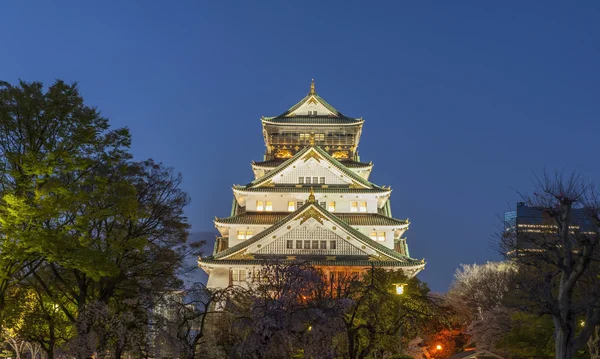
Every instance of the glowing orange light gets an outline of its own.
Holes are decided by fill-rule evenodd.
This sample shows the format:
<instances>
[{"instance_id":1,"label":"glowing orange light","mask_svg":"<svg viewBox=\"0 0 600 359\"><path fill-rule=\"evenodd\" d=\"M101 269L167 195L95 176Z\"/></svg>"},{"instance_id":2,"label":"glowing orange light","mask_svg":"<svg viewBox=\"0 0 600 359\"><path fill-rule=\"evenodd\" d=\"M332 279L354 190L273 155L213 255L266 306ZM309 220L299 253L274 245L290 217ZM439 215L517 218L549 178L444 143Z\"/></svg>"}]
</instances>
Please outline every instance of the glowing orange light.
<instances>
[{"instance_id":1,"label":"glowing orange light","mask_svg":"<svg viewBox=\"0 0 600 359\"><path fill-rule=\"evenodd\" d=\"M436 348L438 351L441 350L442 350L442 346L441 345L437 345Z\"/></svg>"}]
</instances>

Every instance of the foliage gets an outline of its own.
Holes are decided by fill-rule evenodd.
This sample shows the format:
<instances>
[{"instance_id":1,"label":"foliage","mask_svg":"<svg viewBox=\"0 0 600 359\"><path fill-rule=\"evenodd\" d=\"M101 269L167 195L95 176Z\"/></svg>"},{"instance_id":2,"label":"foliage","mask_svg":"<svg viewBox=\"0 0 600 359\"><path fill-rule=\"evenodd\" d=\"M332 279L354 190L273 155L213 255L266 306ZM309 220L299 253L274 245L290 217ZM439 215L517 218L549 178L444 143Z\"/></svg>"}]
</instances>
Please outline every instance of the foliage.
<instances>
[{"instance_id":1,"label":"foliage","mask_svg":"<svg viewBox=\"0 0 600 359\"><path fill-rule=\"evenodd\" d=\"M600 266L595 259L600 256L599 236L600 216L600 200L593 184L574 173L566 177L562 172L558 172L553 176L544 173L542 177L536 179L536 190L532 196L522 196L529 207L539 210L544 216L544 221L537 227L531 230L518 227L514 230L506 231L501 242L503 249L517 267L517 274L515 278L515 301L509 304L514 308L539 315L550 315L554 321L555 358L560 359L572 358L580 350L584 348L595 327L600 324L600 282L598 278ZM579 329L579 321L583 321L584 325ZM575 210L580 212L579 218L575 214Z\"/></svg>"},{"instance_id":2,"label":"foliage","mask_svg":"<svg viewBox=\"0 0 600 359\"><path fill-rule=\"evenodd\" d=\"M130 142L129 132L125 129L110 130L107 119L100 116L96 110L84 104L76 86L57 81L45 91L39 82L28 83L21 81L17 87L0 81L0 185L0 300L0 315L3 314L5 296L10 286L27 277L41 260L53 261L72 268L76 268L95 278L113 272L109 263L88 250L86 238L75 232L80 219L71 215L74 203L79 203L89 195L84 184L91 180L100 181L92 172L98 166L125 160L129 157L126 150Z\"/></svg>"},{"instance_id":3,"label":"foliage","mask_svg":"<svg viewBox=\"0 0 600 359\"><path fill-rule=\"evenodd\" d=\"M428 296L428 287L416 278L407 278L403 273L376 269L369 270L362 277L351 273L339 273L334 277L328 277L322 270L300 262L292 265L283 265L275 261L266 264L249 289L239 291L233 300L227 304L227 309L234 319L230 321L233 332L216 340L231 348L224 350L229 357L260 358L300 357L307 358L353 358L384 357L403 353L410 339L418 335L424 325L436 315L443 313L436 304L436 300ZM396 294L395 284L403 282L405 290L403 295Z\"/></svg>"},{"instance_id":4,"label":"foliage","mask_svg":"<svg viewBox=\"0 0 600 359\"><path fill-rule=\"evenodd\" d=\"M511 318L511 327L510 331L501 337L498 346L511 357L518 358L554 358L554 347L553 334L554 328L552 318L548 315L538 316L521 312L515 312Z\"/></svg>"},{"instance_id":5,"label":"foliage","mask_svg":"<svg viewBox=\"0 0 600 359\"><path fill-rule=\"evenodd\" d=\"M499 338L510 330L510 320L513 310L507 308L505 302L511 295L512 280L515 274L515 268L511 263L495 262L489 262L482 265L463 265L456 271L454 280L446 297L448 304L453 307L457 314L462 317L467 328L466 333L471 336L471 341L475 343L479 349L494 350Z\"/></svg>"},{"instance_id":6,"label":"foliage","mask_svg":"<svg viewBox=\"0 0 600 359\"><path fill-rule=\"evenodd\" d=\"M142 352L147 346L145 329L154 300L159 293L177 288L182 284L177 275L186 271L182 261L187 254L196 253L199 246L187 243L188 225L183 210L190 198L179 188L182 180L173 170L151 160L134 162L128 152L130 137L127 129L110 129L108 121L95 109L85 105L76 86L58 81L46 89L39 83L20 82L17 87L4 82L0 83L0 176L0 325L8 323L15 333L41 345L51 358L56 347L71 348L78 358L87 357L95 350L101 358L110 347L112 357L119 358L125 349Z\"/></svg>"},{"instance_id":7,"label":"foliage","mask_svg":"<svg viewBox=\"0 0 600 359\"><path fill-rule=\"evenodd\" d=\"M160 357L166 356L184 359L192 359L196 357L198 346L206 334L206 323L210 316L220 317L226 314L218 307L226 302L232 293L232 287L219 290L210 290L201 284L196 283L183 290L164 293L155 306L153 312L154 333L157 337L157 342L163 344L165 350L154 354Z\"/></svg>"}]
</instances>

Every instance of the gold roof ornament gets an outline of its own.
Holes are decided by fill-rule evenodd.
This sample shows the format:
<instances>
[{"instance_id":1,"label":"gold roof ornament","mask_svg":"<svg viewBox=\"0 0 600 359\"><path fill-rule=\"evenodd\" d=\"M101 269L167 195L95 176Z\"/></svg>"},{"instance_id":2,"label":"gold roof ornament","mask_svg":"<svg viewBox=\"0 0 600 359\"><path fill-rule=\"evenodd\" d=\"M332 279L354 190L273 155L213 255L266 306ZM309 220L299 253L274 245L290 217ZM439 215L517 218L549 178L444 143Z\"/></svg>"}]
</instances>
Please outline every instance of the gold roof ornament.
<instances>
[{"instance_id":1,"label":"gold roof ornament","mask_svg":"<svg viewBox=\"0 0 600 359\"><path fill-rule=\"evenodd\" d=\"M311 185L310 192L308 199L308 203L315 203L316 201L313 188Z\"/></svg>"},{"instance_id":2,"label":"gold roof ornament","mask_svg":"<svg viewBox=\"0 0 600 359\"><path fill-rule=\"evenodd\" d=\"M314 77L311 81L310 92L310 94L315 94L315 86Z\"/></svg>"}]
</instances>

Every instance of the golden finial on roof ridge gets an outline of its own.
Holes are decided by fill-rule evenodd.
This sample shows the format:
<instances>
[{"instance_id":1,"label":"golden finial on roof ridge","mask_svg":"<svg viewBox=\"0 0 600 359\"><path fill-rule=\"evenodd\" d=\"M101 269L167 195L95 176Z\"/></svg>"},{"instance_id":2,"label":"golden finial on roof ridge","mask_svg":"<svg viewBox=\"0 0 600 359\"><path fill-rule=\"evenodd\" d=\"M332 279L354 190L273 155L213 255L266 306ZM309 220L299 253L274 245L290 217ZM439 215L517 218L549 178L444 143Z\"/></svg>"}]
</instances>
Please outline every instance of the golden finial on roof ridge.
<instances>
[{"instance_id":1,"label":"golden finial on roof ridge","mask_svg":"<svg viewBox=\"0 0 600 359\"><path fill-rule=\"evenodd\" d=\"M308 199L308 203L315 203L316 201L313 188L311 185L310 189L310 193Z\"/></svg>"},{"instance_id":2,"label":"golden finial on roof ridge","mask_svg":"<svg viewBox=\"0 0 600 359\"><path fill-rule=\"evenodd\" d=\"M311 81L310 92L310 94L315 94L315 86L314 77Z\"/></svg>"}]
</instances>

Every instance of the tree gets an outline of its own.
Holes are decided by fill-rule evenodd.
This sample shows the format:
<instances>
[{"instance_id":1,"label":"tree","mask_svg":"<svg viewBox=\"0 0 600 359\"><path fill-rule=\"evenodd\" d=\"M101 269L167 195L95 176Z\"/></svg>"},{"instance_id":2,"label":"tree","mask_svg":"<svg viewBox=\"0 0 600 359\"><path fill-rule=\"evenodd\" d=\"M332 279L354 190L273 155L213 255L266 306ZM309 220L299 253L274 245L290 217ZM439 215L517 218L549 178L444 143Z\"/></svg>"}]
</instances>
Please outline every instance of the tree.
<instances>
[{"instance_id":1,"label":"tree","mask_svg":"<svg viewBox=\"0 0 600 359\"><path fill-rule=\"evenodd\" d=\"M600 324L600 282L598 278L600 271L597 258L600 258L599 237L600 215L600 201L593 184L575 173L567 176L558 171L554 176L544 173L542 177L535 180L535 191L533 196L522 196L528 206L539 210L547 220L534 228L522 228L517 225L515 230L506 231L502 238L501 245L504 252L517 265L516 288L520 300L514 307L540 315L549 315L553 318L555 342L555 359L573 358L577 350L583 348L590 337L595 327ZM581 213L579 217L574 214Z\"/></svg>"},{"instance_id":2,"label":"tree","mask_svg":"<svg viewBox=\"0 0 600 359\"><path fill-rule=\"evenodd\" d=\"M89 356L97 348L99 357L104 356L108 347L118 356L125 347L131 347L134 331L125 329L138 320L147 318L144 297L181 286L177 275L184 271L183 258L200 247L187 242L189 224L182 210L190 200L180 187L181 175L151 160L134 162L127 151L130 141L127 129L110 130L108 122L95 109L85 106L76 86L57 81L45 91L42 84L21 82L16 87L3 82L0 86L0 209L0 326L7 312L5 300L10 288L17 284L34 290L37 296L53 306L77 331L77 339L85 345L76 346L78 357ZM94 323L106 320L124 334L103 336L102 328Z\"/></svg>"},{"instance_id":3,"label":"tree","mask_svg":"<svg viewBox=\"0 0 600 359\"><path fill-rule=\"evenodd\" d=\"M232 288L227 288L215 290L210 290L200 283L196 283L181 291L173 291L164 294L154 308L154 322L155 332L157 336L156 341L160 347L161 343L169 349L167 353L182 359L195 359L199 345L206 334L206 326L209 316L222 317L225 313L217 308L227 301L232 293Z\"/></svg>"},{"instance_id":4,"label":"tree","mask_svg":"<svg viewBox=\"0 0 600 359\"><path fill-rule=\"evenodd\" d=\"M445 298L458 314L464 318L468 333L479 349L494 350L500 337L508 332L511 327L511 316L515 312L506 306L505 302L511 295L512 282L517 267L508 262L489 262L482 265L463 265L456 271L454 280Z\"/></svg>"},{"instance_id":5,"label":"tree","mask_svg":"<svg viewBox=\"0 0 600 359\"><path fill-rule=\"evenodd\" d=\"M417 336L423 325L434 318L437 314L441 314L435 298L428 296L429 290L426 284L420 281L415 277L409 279L400 271L387 271L380 269L374 268L344 294L353 301L344 316L345 334L347 342L349 358L360 359L375 355L398 354L408 346L408 340ZM395 285L400 283L404 285L404 291L402 295L395 294Z\"/></svg>"},{"instance_id":6,"label":"tree","mask_svg":"<svg viewBox=\"0 0 600 359\"><path fill-rule=\"evenodd\" d=\"M329 286L320 270L302 262L289 265L283 265L276 261L268 261L255 276L254 281L248 289L239 288L232 301L227 303L226 310L234 316L231 338L239 339L232 344L232 350L227 350L231 355L252 358L272 358L291 357L302 354L305 358L334 358L332 343L336 334L340 333L343 327L341 318L350 301L345 299L333 300L330 294Z\"/></svg>"},{"instance_id":7,"label":"tree","mask_svg":"<svg viewBox=\"0 0 600 359\"><path fill-rule=\"evenodd\" d=\"M43 260L60 263L71 268L77 268L89 275L97 278L111 271L88 250L85 241L74 240L71 227L77 219L70 215L73 203L81 202L86 193L81 185L89 179L93 170L99 166L121 161L130 157L126 151L130 143L129 131L125 129L110 130L108 122L95 109L85 105L75 84L70 85L58 80L45 91L41 82L28 83L21 81L17 87L0 81L0 326L4 315L6 293L10 286L22 280L32 273Z\"/></svg>"},{"instance_id":8,"label":"tree","mask_svg":"<svg viewBox=\"0 0 600 359\"><path fill-rule=\"evenodd\" d=\"M119 163L113 168L101 166L94 170L98 172L97 180L87 182L90 193L83 201L73 204L73 216L78 218L77 225L72 226L73 232L80 233L85 237L89 252L109 265L112 271L98 278L87 274L84 270L53 262L44 262L33 273L33 277L48 296L52 297L72 323L76 323L79 315L89 303L102 302L113 317L118 307L113 304L125 301L142 303L137 299L154 295L166 290L178 288L182 282L176 277L185 269L183 264L185 256L197 247L186 244L188 224L182 210L188 202L188 196L179 188L181 176L153 161ZM91 326L77 325L78 334L83 344L75 347L81 350L90 342L83 338L93 334ZM109 341L100 340L87 348L87 355L82 351L80 356L86 356L93 352L92 346L97 350L99 358L103 356ZM128 313L143 313L144 309L126 308Z\"/></svg>"}]
</instances>

